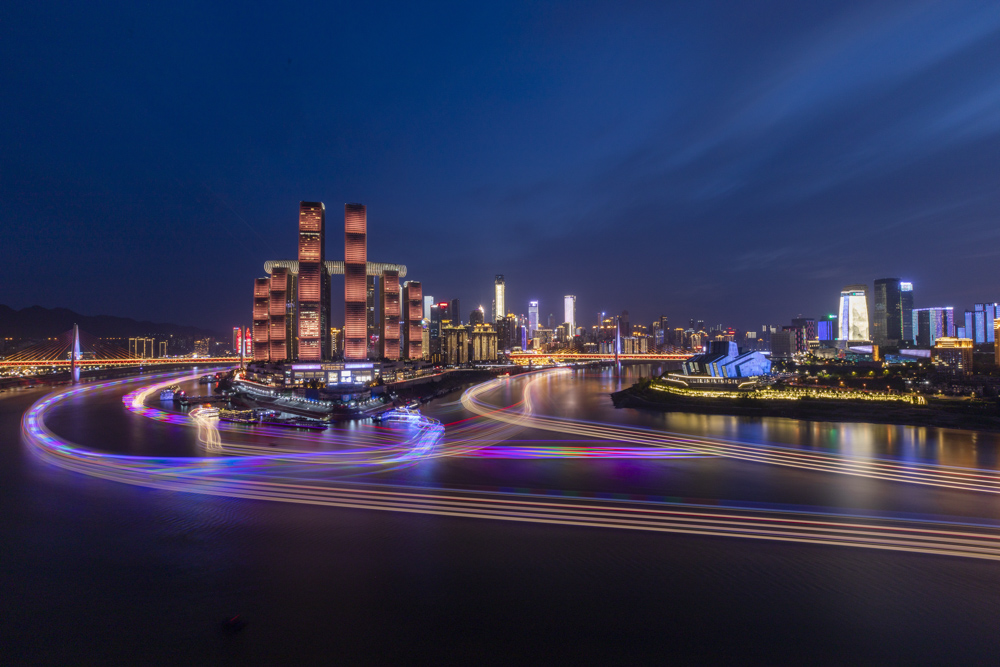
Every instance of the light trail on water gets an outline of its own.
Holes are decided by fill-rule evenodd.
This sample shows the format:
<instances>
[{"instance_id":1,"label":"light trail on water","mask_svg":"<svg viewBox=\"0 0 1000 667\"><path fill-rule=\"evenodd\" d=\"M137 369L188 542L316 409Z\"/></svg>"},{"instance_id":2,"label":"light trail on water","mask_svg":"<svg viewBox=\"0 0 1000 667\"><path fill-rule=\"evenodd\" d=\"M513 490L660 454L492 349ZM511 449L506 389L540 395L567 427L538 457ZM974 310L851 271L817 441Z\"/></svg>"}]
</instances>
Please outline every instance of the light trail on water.
<instances>
[{"instance_id":1,"label":"light trail on water","mask_svg":"<svg viewBox=\"0 0 1000 667\"><path fill-rule=\"evenodd\" d=\"M527 493L474 491L455 488L416 488L399 484L374 485L315 478L319 473L338 470L338 452L286 452L263 455L184 457L129 456L95 452L56 436L45 424L45 415L65 399L116 388L127 380L67 389L47 396L35 403L22 417L22 435L34 452L47 462L78 473L144 487L238 498L459 518L543 524L580 528L627 530L787 542L1000 560L1000 534L993 526L926 520L903 521L882 517L861 518L837 513L799 512L731 507L707 507L703 504L538 497ZM494 381L467 390L462 401L483 417L451 428L460 435L447 445L416 444L413 438L393 446L388 458L369 463L391 467L408 456L407 464L444 456L514 457L515 444L499 447L496 441L475 440L477 435L510 433L523 428L570 429L621 442L632 442L656 434L645 430L575 422L534 415L530 393L535 379L528 379L523 390L524 399L516 406L497 408L482 401L482 394L497 386ZM665 439L646 449L663 448L668 441L680 451L719 456L715 450L737 454L748 445L660 433ZM196 412L185 424L199 428L206 449L226 448L211 413ZM524 455L545 457L572 450L582 453L589 448L537 446ZM826 471L837 472L847 462L832 460ZM633 451L617 445L602 452L614 457L613 449ZM788 455L791 451L765 451L768 456ZM164 422L153 412L144 415Z\"/></svg>"}]
</instances>

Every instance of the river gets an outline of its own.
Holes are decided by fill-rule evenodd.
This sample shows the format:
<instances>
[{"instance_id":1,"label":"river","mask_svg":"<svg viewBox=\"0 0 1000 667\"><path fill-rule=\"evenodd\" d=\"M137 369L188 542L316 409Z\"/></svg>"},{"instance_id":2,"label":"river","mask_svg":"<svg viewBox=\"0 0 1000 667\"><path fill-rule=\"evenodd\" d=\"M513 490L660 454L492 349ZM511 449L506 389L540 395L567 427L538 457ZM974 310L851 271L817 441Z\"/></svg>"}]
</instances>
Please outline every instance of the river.
<instances>
[{"instance_id":1,"label":"river","mask_svg":"<svg viewBox=\"0 0 1000 667\"><path fill-rule=\"evenodd\" d=\"M665 661L756 664L980 663L994 660L999 646L1000 574L997 561L851 547L335 507L188 493L115 482L63 470L36 457L20 436L20 415L44 394L40 389L0 393L0 662L43 664L509 664L569 662L589 664L661 664ZM978 525L993 532L1000 523L999 495L715 456L664 458L493 458L472 453L341 475L347 481L383 488L441 489L510 494L516 498L562 497L746 508ZM622 370L563 371L497 381L482 396L495 407L518 405L529 381L532 413L580 424L604 423L860 460L881 459L993 471L1000 466L998 435L913 427L657 413L614 409L607 394L657 370L636 365ZM58 436L95 450L138 456L200 456L195 429L158 422L123 409L122 394L152 381L143 379L66 400L46 420ZM575 433L511 427L502 446L571 449L598 444ZM457 392L427 404L425 413L447 424L446 434L475 418ZM221 633L220 622L237 613L248 623L239 633ZM272 436L240 432L242 443L269 447ZM337 432L363 438L371 427L356 423Z\"/></svg>"}]
</instances>

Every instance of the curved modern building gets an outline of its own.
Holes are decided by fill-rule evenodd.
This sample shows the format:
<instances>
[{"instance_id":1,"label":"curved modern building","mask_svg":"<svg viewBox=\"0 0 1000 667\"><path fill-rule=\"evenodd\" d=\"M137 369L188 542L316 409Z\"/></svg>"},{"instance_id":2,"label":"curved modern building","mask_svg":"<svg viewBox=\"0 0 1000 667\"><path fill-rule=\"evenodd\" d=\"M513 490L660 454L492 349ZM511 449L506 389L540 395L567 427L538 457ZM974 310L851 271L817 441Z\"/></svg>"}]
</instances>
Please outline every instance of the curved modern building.
<instances>
[{"instance_id":1,"label":"curved modern building","mask_svg":"<svg viewBox=\"0 0 1000 667\"><path fill-rule=\"evenodd\" d=\"M870 341L867 293L867 284L856 284L843 287L840 297L839 317L840 331L838 340L855 342Z\"/></svg>"}]
</instances>

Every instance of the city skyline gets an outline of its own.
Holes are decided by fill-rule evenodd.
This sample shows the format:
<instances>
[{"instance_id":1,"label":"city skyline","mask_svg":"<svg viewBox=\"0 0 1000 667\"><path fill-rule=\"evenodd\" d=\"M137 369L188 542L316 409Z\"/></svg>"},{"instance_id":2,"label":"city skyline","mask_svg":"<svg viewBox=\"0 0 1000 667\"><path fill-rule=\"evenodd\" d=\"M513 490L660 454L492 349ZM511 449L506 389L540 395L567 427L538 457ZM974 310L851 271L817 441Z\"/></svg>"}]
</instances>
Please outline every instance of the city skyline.
<instances>
[{"instance_id":1,"label":"city skyline","mask_svg":"<svg viewBox=\"0 0 1000 667\"><path fill-rule=\"evenodd\" d=\"M280 231L296 215L290 201L367 202L384 232L369 250L376 257L412 256L408 264L428 292L490 309L492 276L504 273L511 310L526 312L528 300L539 300L543 321L564 294L576 294L582 322L589 312L629 310L635 321L650 321L660 314L728 321L741 327L836 310L829 296L846 284L899 274L917 285L919 305L965 307L996 298L981 288L993 273L1000 127L998 109L1000 7L967 5L847 4L824 8L788 3L766 12L646 6L585 16L518 7L420 11L400 5L388 23L355 6L344 17L363 27L329 51L281 37L282 22L252 29L267 50L248 47L243 34L204 9L165 15L152 11L44 17L27 5L12 10L11 23L22 27L0 45L9 61L30 63L16 78L0 124L10 177L0 180L7 233L15 242L33 238L41 214L53 231L42 243L26 243L0 270L3 283L20 285L7 299L14 309L38 305L229 329L245 316L241 276L257 272L262 259L296 256L294 242ZM209 281L232 300L197 294L174 300L170 284L190 274ZM34 25L80 56L70 65L30 39ZM145 49L135 34L191 34L160 52ZM201 71L216 47L240 55L225 71ZM678 249L700 245L711 234L715 262ZM388 33L395 40L374 60L358 44L382 43ZM418 49L433 25L442 50ZM217 30L192 35L192 14ZM203 98L206 111L197 113L177 100ZM99 26L112 32L97 43L85 36ZM331 21L333 9L316 8L315 22ZM73 258L88 258L81 281ZM719 35L727 39L725 54L712 47ZM20 283L39 264L49 269ZM368 151L371 140L390 149ZM51 112L66 120L52 127Z\"/></svg>"}]
</instances>

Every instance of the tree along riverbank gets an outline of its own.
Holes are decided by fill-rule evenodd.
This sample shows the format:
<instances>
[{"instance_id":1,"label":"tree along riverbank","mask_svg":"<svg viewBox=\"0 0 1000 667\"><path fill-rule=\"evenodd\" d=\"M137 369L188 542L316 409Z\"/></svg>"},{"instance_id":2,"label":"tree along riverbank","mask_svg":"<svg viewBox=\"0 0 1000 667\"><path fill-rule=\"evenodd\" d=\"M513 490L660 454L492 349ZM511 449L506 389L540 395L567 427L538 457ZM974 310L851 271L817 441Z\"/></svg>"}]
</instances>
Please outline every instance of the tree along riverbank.
<instances>
[{"instance_id":1,"label":"tree along riverbank","mask_svg":"<svg viewBox=\"0 0 1000 667\"><path fill-rule=\"evenodd\" d=\"M868 400L804 398L796 400L704 397L693 395L683 395L654 389L650 380L643 380L626 389L610 394L616 408L632 408L665 412L682 412L754 417L779 417L803 420L841 422L861 422L991 431L1000 431L1000 404L994 400L973 400L957 401L928 397L926 406L901 402Z\"/></svg>"}]
</instances>

